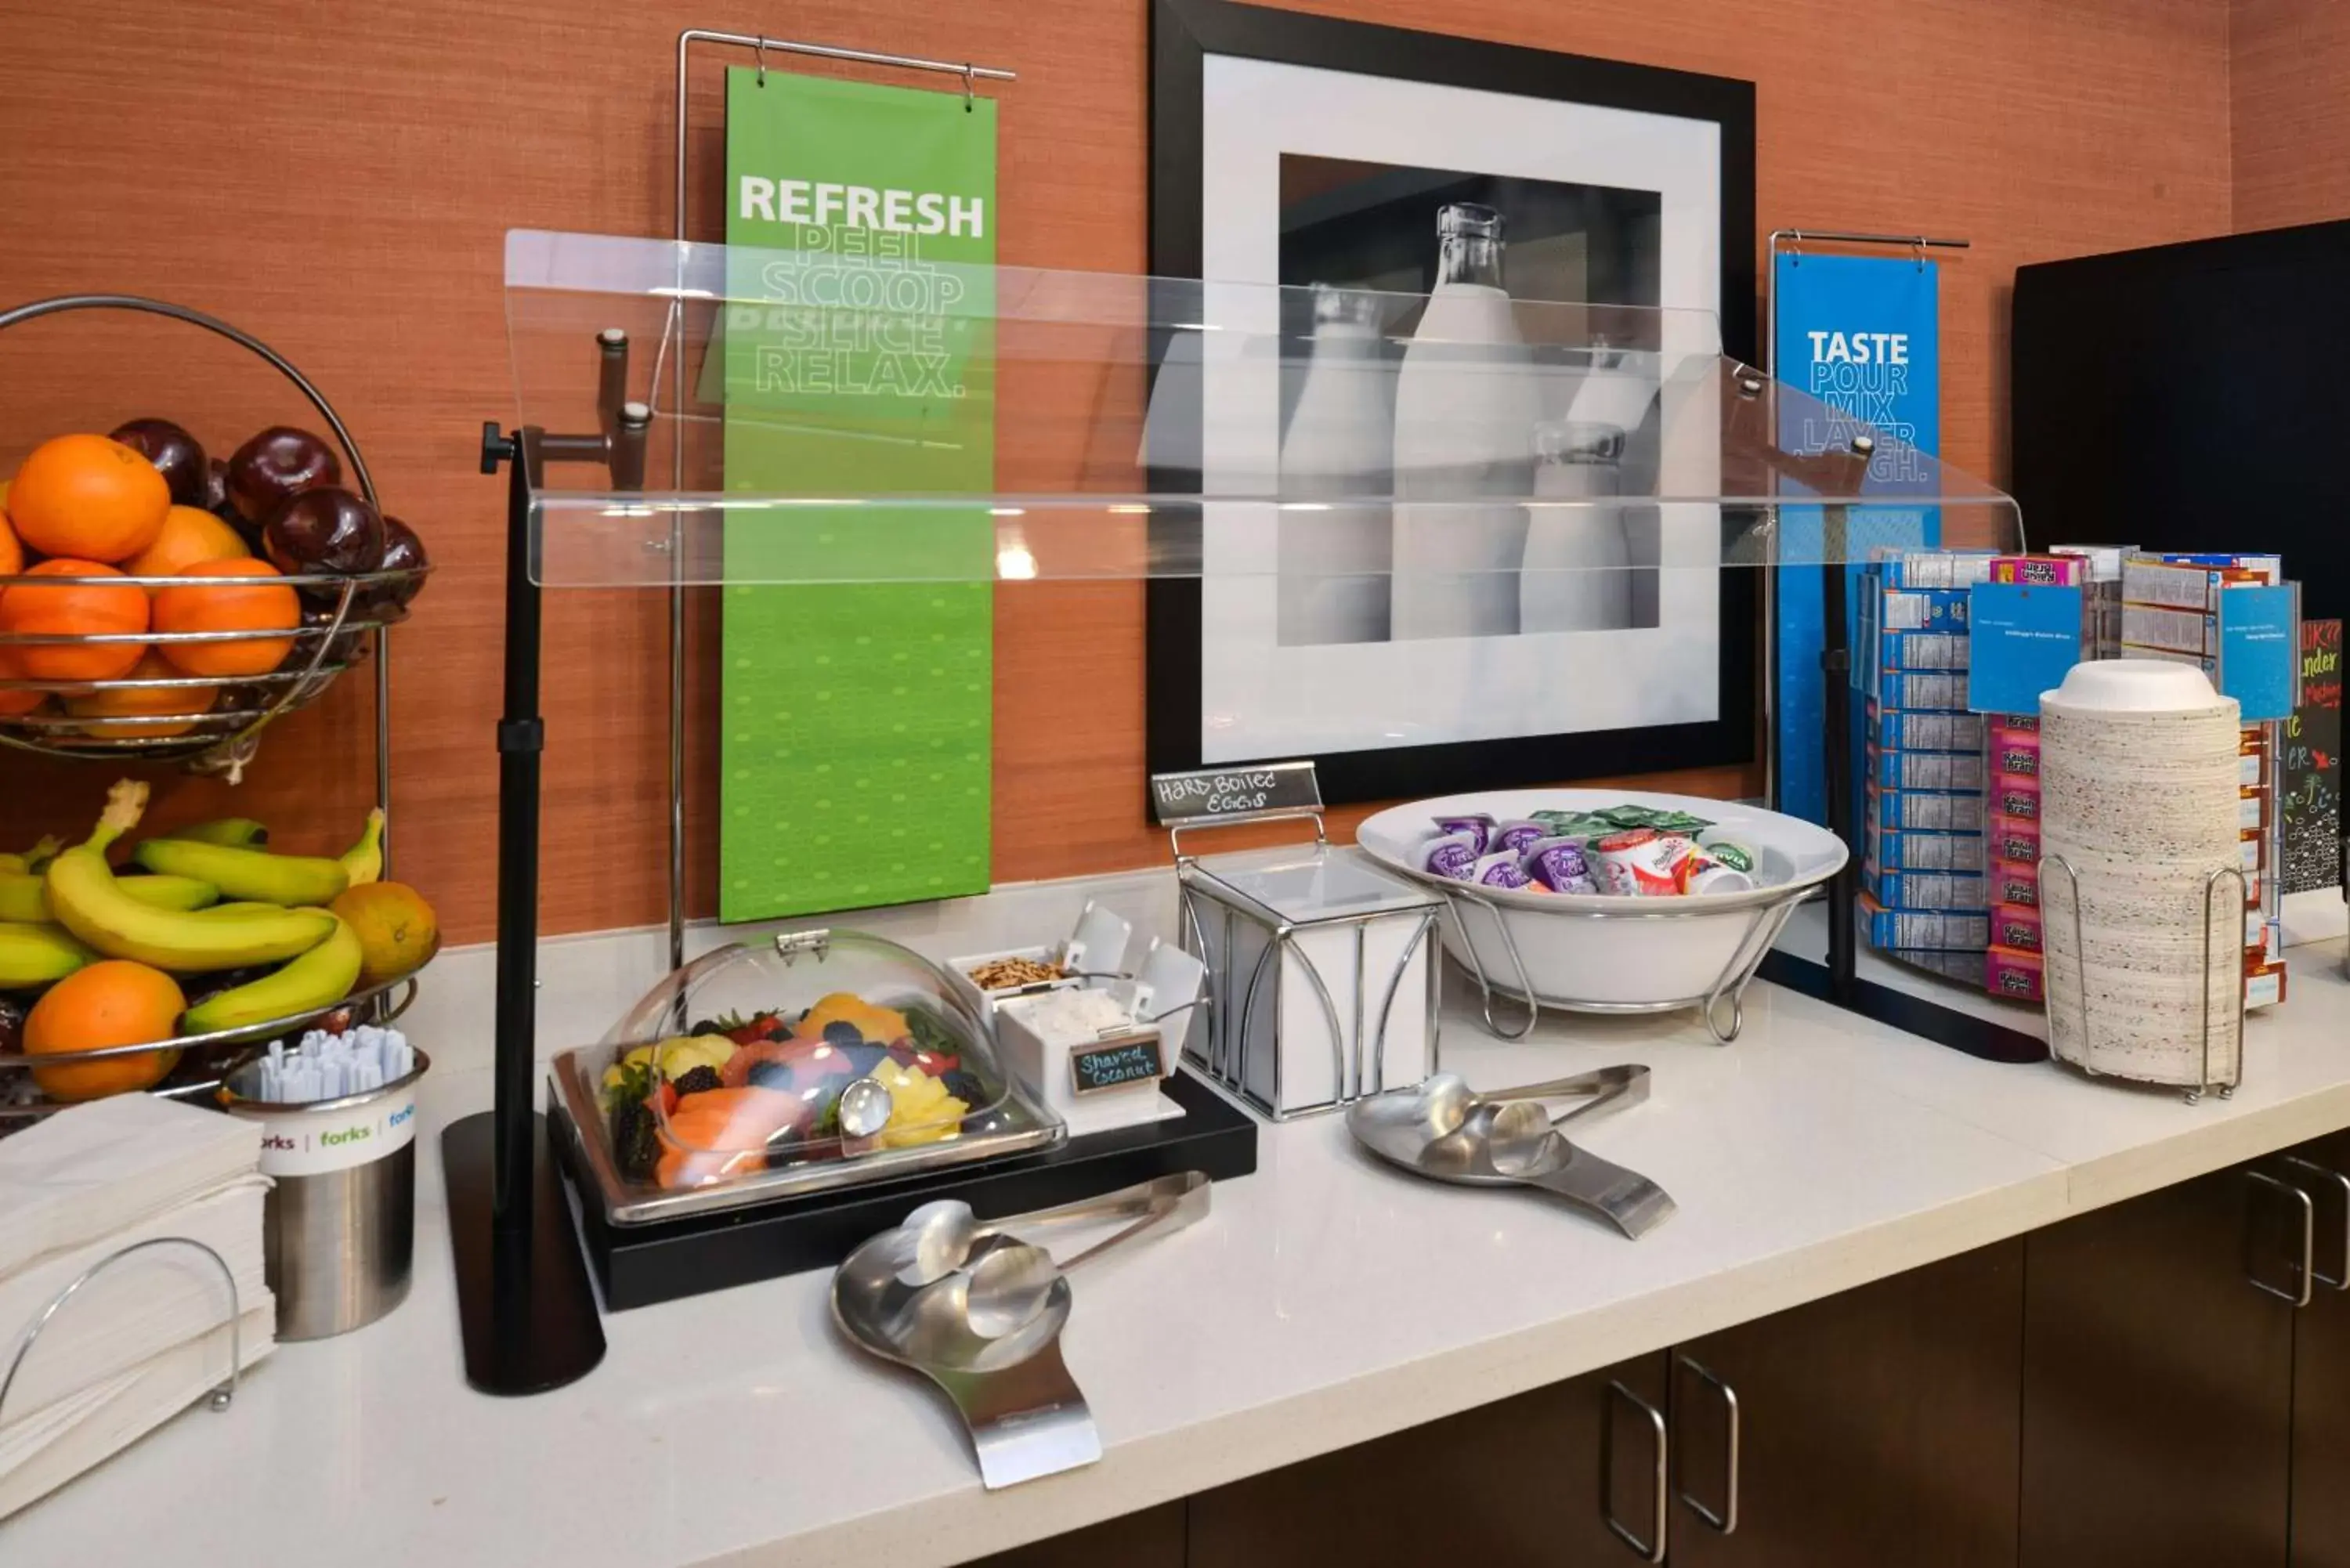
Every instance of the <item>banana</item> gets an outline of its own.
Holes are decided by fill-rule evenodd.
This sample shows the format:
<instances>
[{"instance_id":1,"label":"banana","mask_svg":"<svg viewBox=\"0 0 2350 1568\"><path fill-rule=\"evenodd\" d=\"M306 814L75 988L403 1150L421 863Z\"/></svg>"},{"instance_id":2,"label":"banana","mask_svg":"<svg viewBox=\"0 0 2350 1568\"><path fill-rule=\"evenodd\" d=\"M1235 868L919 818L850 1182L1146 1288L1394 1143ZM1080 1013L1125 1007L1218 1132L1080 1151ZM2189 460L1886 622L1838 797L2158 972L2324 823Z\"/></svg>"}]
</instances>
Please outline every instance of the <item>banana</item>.
<instances>
[{"instance_id":1,"label":"banana","mask_svg":"<svg viewBox=\"0 0 2350 1568\"><path fill-rule=\"evenodd\" d=\"M215 885L225 898L242 901L264 901L286 907L323 907L348 888L350 877L340 861L317 857L279 856L260 848L223 846L166 837L145 839L137 846L132 858L147 870L194 877Z\"/></svg>"},{"instance_id":2,"label":"banana","mask_svg":"<svg viewBox=\"0 0 2350 1568\"><path fill-rule=\"evenodd\" d=\"M256 912L281 913L282 906L261 901L234 901L214 904L197 912L209 919L230 919Z\"/></svg>"},{"instance_id":3,"label":"banana","mask_svg":"<svg viewBox=\"0 0 2350 1568\"><path fill-rule=\"evenodd\" d=\"M59 841L53 836L46 836L30 849L23 853L0 853L0 875L38 874L61 847Z\"/></svg>"},{"instance_id":4,"label":"banana","mask_svg":"<svg viewBox=\"0 0 2350 1568\"><path fill-rule=\"evenodd\" d=\"M346 998L358 980L363 957L361 941L349 924L325 910L303 910L298 913L328 915L334 928L324 940L268 975L206 999L184 1013L182 1027L186 1033L198 1034L244 1027L327 1009Z\"/></svg>"},{"instance_id":5,"label":"banana","mask_svg":"<svg viewBox=\"0 0 2350 1568\"><path fill-rule=\"evenodd\" d=\"M264 846L268 842L269 829L255 819L233 817L202 822L173 830L163 836L176 839L234 847Z\"/></svg>"},{"instance_id":6,"label":"banana","mask_svg":"<svg viewBox=\"0 0 2350 1568\"><path fill-rule=\"evenodd\" d=\"M348 875L348 885L354 887L375 882L381 877L384 864L381 849L381 839L385 823L384 811L379 807L371 809L360 840L338 858Z\"/></svg>"},{"instance_id":7,"label":"banana","mask_svg":"<svg viewBox=\"0 0 2350 1568\"><path fill-rule=\"evenodd\" d=\"M117 877L118 888L139 901L154 908L182 911L194 911L216 905L222 896L218 887L197 878L162 874L147 874Z\"/></svg>"},{"instance_id":8,"label":"banana","mask_svg":"<svg viewBox=\"0 0 2350 1568\"><path fill-rule=\"evenodd\" d=\"M186 911L201 909L217 901L220 890L209 883L183 877L148 875L117 878L119 890L140 902L158 909ZM0 921L26 923L53 922L43 875L0 873Z\"/></svg>"},{"instance_id":9,"label":"banana","mask_svg":"<svg viewBox=\"0 0 2350 1568\"><path fill-rule=\"evenodd\" d=\"M105 857L113 841L137 826L149 794L146 784L124 779L111 788L106 808L89 839L61 853L47 872L46 893L55 919L79 940L106 956L137 961L171 971L199 972L287 961L309 950L331 933L337 918L322 909L307 909L224 913L210 909L186 912L156 909L123 893Z\"/></svg>"},{"instance_id":10,"label":"banana","mask_svg":"<svg viewBox=\"0 0 2350 1568\"><path fill-rule=\"evenodd\" d=\"M0 921L22 924L44 923L51 920L40 875L23 872L0 871Z\"/></svg>"},{"instance_id":11,"label":"banana","mask_svg":"<svg viewBox=\"0 0 2350 1568\"><path fill-rule=\"evenodd\" d=\"M62 978L96 959L98 955L56 926L0 922L0 991L44 985Z\"/></svg>"}]
</instances>

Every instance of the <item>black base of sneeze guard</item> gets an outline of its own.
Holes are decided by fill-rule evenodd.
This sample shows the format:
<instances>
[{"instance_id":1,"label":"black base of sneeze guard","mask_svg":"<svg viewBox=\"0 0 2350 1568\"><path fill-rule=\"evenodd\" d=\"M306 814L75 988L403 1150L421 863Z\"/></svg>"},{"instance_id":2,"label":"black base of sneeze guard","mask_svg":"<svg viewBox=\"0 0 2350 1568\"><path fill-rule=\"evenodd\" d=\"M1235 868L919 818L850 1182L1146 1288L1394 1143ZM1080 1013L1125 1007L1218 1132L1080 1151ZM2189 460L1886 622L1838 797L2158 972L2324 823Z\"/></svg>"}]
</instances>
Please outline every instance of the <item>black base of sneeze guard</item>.
<instances>
[{"instance_id":1,"label":"black base of sneeze guard","mask_svg":"<svg viewBox=\"0 0 2350 1568\"><path fill-rule=\"evenodd\" d=\"M1094 1197L1159 1177L1196 1169L1219 1181L1250 1174L1256 1168L1256 1123L1249 1115L1185 1072L1166 1078L1162 1091L1186 1109L1184 1116L1072 1138L1056 1148L916 1174L890 1181L813 1192L733 1210L635 1225L610 1224L569 1124L556 1112L555 1132L566 1176L577 1187L579 1230L608 1308L618 1311L837 1264L862 1241L900 1222L913 1206L938 1199L961 1199L982 1219L999 1218Z\"/></svg>"},{"instance_id":2,"label":"black base of sneeze guard","mask_svg":"<svg viewBox=\"0 0 2350 1568\"><path fill-rule=\"evenodd\" d=\"M544 1117L531 1117L534 1141L533 1178L527 1216L502 1231L493 1223L494 1113L484 1112L454 1122L442 1135L442 1152L468 1384L481 1392L518 1397L552 1390L584 1376L602 1360L606 1347L594 1292L577 1242Z\"/></svg>"},{"instance_id":3,"label":"black base of sneeze guard","mask_svg":"<svg viewBox=\"0 0 2350 1568\"><path fill-rule=\"evenodd\" d=\"M2045 1040L1968 1012L1946 1007L1916 994L1856 977L1837 987L1828 966L1776 949L1766 955L1757 972L1759 978L1877 1022L1982 1060L2007 1064L2025 1064L2048 1061L2051 1053Z\"/></svg>"}]
</instances>

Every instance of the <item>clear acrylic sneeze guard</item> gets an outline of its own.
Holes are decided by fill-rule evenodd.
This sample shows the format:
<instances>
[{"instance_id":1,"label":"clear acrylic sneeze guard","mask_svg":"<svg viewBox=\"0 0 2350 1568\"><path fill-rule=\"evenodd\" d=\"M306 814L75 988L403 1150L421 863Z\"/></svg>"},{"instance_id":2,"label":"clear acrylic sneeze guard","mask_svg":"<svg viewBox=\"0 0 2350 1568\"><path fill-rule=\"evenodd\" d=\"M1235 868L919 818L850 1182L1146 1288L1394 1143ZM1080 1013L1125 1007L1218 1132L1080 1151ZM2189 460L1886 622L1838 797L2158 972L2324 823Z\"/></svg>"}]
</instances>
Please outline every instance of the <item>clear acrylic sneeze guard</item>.
<instances>
[{"instance_id":1,"label":"clear acrylic sneeze guard","mask_svg":"<svg viewBox=\"0 0 2350 1568\"><path fill-rule=\"evenodd\" d=\"M1805 436L1858 431L1848 416L1721 356L1718 322L1705 311L1507 300L1509 343L1446 339L1425 321L1430 296L1000 267L847 270L834 255L520 230L507 236L508 317L521 422L559 431L598 429L598 333L617 327L634 346L628 394L651 410L644 489L618 490L597 464L551 462L537 481L535 579L550 588L833 582L1206 579L1250 592L1338 601L1303 612L1343 618L1349 586L1399 576L1439 579L1393 613L1440 629L1507 572L1523 614L1565 629L1607 615L1587 572L1700 582L1724 568L1866 561L1877 544L1910 544L1918 508L1936 508L1949 543L2014 547L2021 533L2012 500L1881 431L1868 452L1803 451ZM721 423L732 412L821 451L854 443L861 482L813 493L727 489ZM995 492L951 494L922 484L924 457L953 437L957 404L991 399L995 417ZM878 379L917 410L878 434L868 408ZM1409 441L1392 433L1418 384L1443 394ZM1781 507L1839 506L1841 527L1777 528Z\"/></svg>"},{"instance_id":2,"label":"clear acrylic sneeze guard","mask_svg":"<svg viewBox=\"0 0 2350 1568\"><path fill-rule=\"evenodd\" d=\"M1728 572L1864 563L1887 548L1918 548L1927 517L1945 545L2022 549L2016 504L1994 488L1722 355L1718 321L1707 311L1514 300L1493 289L1468 314L1437 296L927 263L517 230L507 241L507 309L521 422L556 432L608 430L616 394L647 406L643 488L616 487L603 464L556 451L532 474L532 577L547 588L829 583L997 583L1000 611L1021 612L1021 585L1183 579L1199 586L1203 726L1285 742L1208 763L1355 749L1372 721L1393 745L1530 733L1478 710L1481 692L1523 697L1560 682L1594 693L1586 729L1719 718ZM822 489L728 484L726 426L747 421L826 477ZM947 491L929 479L983 404L993 413L993 492ZM1399 679L1354 681L1347 735L1326 732L1331 662L1379 642ZM598 333L628 334L625 389L599 384Z\"/></svg>"}]
</instances>

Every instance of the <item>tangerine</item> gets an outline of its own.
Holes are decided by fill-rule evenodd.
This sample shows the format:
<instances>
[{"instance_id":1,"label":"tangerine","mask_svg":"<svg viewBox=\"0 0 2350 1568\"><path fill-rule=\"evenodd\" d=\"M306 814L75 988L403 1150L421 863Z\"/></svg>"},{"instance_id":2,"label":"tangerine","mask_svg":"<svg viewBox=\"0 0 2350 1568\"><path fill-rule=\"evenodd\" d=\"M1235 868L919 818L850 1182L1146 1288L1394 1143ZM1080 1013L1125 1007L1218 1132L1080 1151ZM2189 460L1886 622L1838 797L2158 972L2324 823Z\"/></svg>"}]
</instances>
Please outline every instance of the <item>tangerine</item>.
<instances>
[{"instance_id":1,"label":"tangerine","mask_svg":"<svg viewBox=\"0 0 2350 1568\"><path fill-rule=\"evenodd\" d=\"M45 441L24 460L11 483L6 509L26 547L44 555L118 563L147 548L161 529L171 504L169 483L149 460L132 448L97 434L68 434Z\"/></svg>"},{"instance_id":2,"label":"tangerine","mask_svg":"<svg viewBox=\"0 0 2350 1568\"><path fill-rule=\"evenodd\" d=\"M61 557L44 561L29 568L13 587L0 592L0 635L52 636L140 635L150 629L147 596L134 585L107 583L36 585L25 579L47 576L118 577L122 575L112 566L79 558ZM116 643L21 644L13 649L14 660L24 676L36 680L93 681L119 679L135 666L147 645L138 640Z\"/></svg>"},{"instance_id":3,"label":"tangerine","mask_svg":"<svg viewBox=\"0 0 2350 1568\"><path fill-rule=\"evenodd\" d=\"M0 689L0 718L14 717L30 713L46 701L46 694L38 691L16 691ZM15 649L0 645L0 680L8 680L26 678L15 659Z\"/></svg>"},{"instance_id":4,"label":"tangerine","mask_svg":"<svg viewBox=\"0 0 2350 1568\"><path fill-rule=\"evenodd\" d=\"M282 575L267 562L248 558L199 561L180 574L185 581L159 589L154 599L154 627L160 632L290 631L298 627L301 610L295 590L276 579ZM265 674L277 668L294 645L290 636L160 644L165 658L190 675L228 677ZM233 582L194 581L215 578L244 579Z\"/></svg>"},{"instance_id":5,"label":"tangerine","mask_svg":"<svg viewBox=\"0 0 2350 1568\"><path fill-rule=\"evenodd\" d=\"M97 720L141 717L188 716L189 722L167 724L92 722L81 726L83 732L95 738L161 739L184 735L196 727L192 720L211 711L218 696L218 688L207 685L167 687L104 687L64 698L66 711L77 717ZM130 672L130 679L140 680L182 680L183 672L151 649Z\"/></svg>"},{"instance_id":6,"label":"tangerine","mask_svg":"<svg viewBox=\"0 0 2350 1568\"><path fill-rule=\"evenodd\" d=\"M225 522L205 510L175 504L169 508L162 527L152 543L122 564L125 573L133 576L164 576L179 575L201 561L249 557L250 552L241 535Z\"/></svg>"},{"instance_id":7,"label":"tangerine","mask_svg":"<svg viewBox=\"0 0 2350 1568\"><path fill-rule=\"evenodd\" d=\"M158 969L130 961L109 960L89 964L51 985L34 1004L24 1021L23 1049L29 1055L56 1055L172 1039L186 1002L176 981ZM58 1100L79 1101L150 1088L171 1071L181 1053L172 1050L130 1054L75 1066L34 1068L33 1079L44 1093Z\"/></svg>"}]
</instances>

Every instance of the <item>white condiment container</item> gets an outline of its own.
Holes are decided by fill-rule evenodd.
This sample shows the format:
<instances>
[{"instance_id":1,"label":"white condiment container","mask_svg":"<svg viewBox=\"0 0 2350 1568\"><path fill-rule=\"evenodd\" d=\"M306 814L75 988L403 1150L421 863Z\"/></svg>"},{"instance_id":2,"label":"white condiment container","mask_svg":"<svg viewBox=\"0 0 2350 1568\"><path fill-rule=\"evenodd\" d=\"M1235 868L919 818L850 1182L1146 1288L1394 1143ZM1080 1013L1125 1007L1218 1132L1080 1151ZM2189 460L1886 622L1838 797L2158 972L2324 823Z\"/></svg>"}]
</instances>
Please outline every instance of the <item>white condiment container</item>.
<instances>
[{"instance_id":1,"label":"white condiment container","mask_svg":"<svg viewBox=\"0 0 2350 1568\"><path fill-rule=\"evenodd\" d=\"M1210 1002L1188 1033L1184 1054L1206 1075L1273 1119L1335 1107L1379 1090L1416 1083L1436 1069L1439 980L1433 929L1443 905L1434 894L1378 868L1354 850L1317 844L1189 858L1180 867L1187 944L1201 955L1208 969Z\"/></svg>"},{"instance_id":2,"label":"white condiment container","mask_svg":"<svg viewBox=\"0 0 2350 1568\"><path fill-rule=\"evenodd\" d=\"M1205 971L1196 957L1154 940L1137 974L1097 989L1059 987L999 998L994 1017L999 1057L1032 1095L1061 1117L1073 1137L1181 1116L1182 1107L1159 1092L1159 1084L1174 1068L1178 1042L1201 992Z\"/></svg>"},{"instance_id":3,"label":"white condiment container","mask_svg":"<svg viewBox=\"0 0 2350 1568\"><path fill-rule=\"evenodd\" d=\"M1053 989L1106 986L1121 972L1133 928L1125 918L1088 898L1070 937L1057 947L1033 946L948 959L947 967L958 992L976 1007L983 1018L993 1017L996 1004L1006 998ZM1065 978L983 991L972 979L972 972L989 963L1009 959L1023 959L1061 968Z\"/></svg>"}]
</instances>

